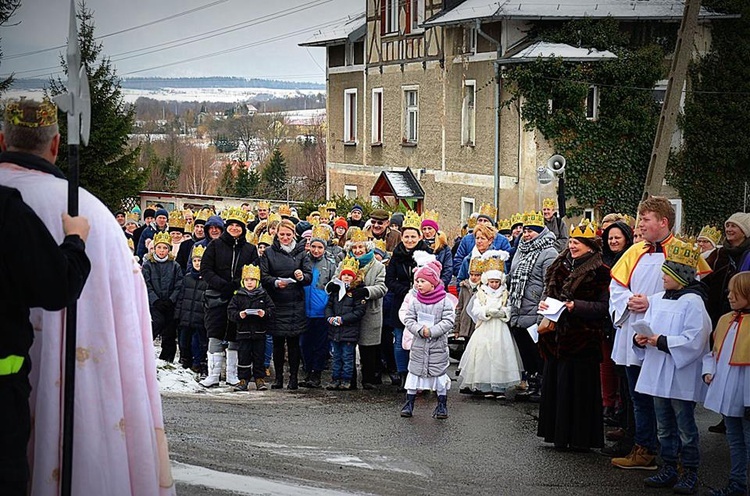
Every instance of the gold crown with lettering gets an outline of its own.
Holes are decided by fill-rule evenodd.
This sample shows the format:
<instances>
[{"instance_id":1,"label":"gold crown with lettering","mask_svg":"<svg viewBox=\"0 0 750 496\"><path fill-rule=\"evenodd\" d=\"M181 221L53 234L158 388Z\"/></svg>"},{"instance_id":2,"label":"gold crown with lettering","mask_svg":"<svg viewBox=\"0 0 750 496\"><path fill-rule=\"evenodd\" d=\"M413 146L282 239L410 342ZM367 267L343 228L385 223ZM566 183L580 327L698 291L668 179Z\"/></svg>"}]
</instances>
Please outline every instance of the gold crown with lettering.
<instances>
[{"instance_id":1,"label":"gold crown with lettering","mask_svg":"<svg viewBox=\"0 0 750 496\"><path fill-rule=\"evenodd\" d=\"M708 225L702 228L698 236L699 238L704 237L710 240L715 246L719 244L722 234L718 228Z\"/></svg>"},{"instance_id":2,"label":"gold crown with lettering","mask_svg":"<svg viewBox=\"0 0 750 496\"><path fill-rule=\"evenodd\" d=\"M273 245L273 236L269 234L265 231L259 238L257 244L265 244L269 246Z\"/></svg>"},{"instance_id":3,"label":"gold crown with lettering","mask_svg":"<svg viewBox=\"0 0 750 496\"><path fill-rule=\"evenodd\" d=\"M666 261L688 266L689 267L696 268L699 262L700 254L700 250L698 247L691 243L679 240L674 240L673 242L668 244L665 255Z\"/></svg>"},{"instance_id":4,"label":"gold crown with lettering","mask_svg":"<svg viewBox=\"0 0 750 496\"><path fill-rule=\"evenodd\" d=\"M524 222L524 214L519 212L512 215L510 219L511 223L511 227L512 227L519 224L523 224Z\"/></svg>"},{"instance_id":5,"label":"gold crown with lettering","mask_svg":"<svg viewBox=\"0 0 750 496\"><path fill-rule=\"evenodd\" d=\"M170 228L184 229L186 223L182 211L176 209L170 212L168 218L168 224Z\"/></svg>"},{"instance_id":6,"label":"gold crown with lettering","mask_svg":"<svg viewBox=\"0 0 750 496\"><path fill-rule=\"evenodd\" d=\"M165 231L154 234L153 240L153 246L155 247L159 244L165 244L171 247L171 237L169 233Z\"/></svg>"},{"instance_id":7,"label":"gold crown with lettering","mask_svg":"<svg viewBox=\"0 0 750 496\"><path fill-rule=\"evenodd\" d=\"M415 229L421 232L421 216L415 212L410 210L406 212L402 225L401 229L403 230L409 228Z\"/></svg>"},{"instance_id":8,"label":"gold crown with lettering","mask_svg":"<svg viewBox=\"0 0 750 496\"><path fill-rule=\"evenodd\" d=\"M502 219L498 221L498 230L501 231L510 231L511 229L511 220L509 219Z\"/></svg>"},{"instance_id":9,"label":"gold crown with lettering","mask_svg":"<svg viewBox=\"0 0 750 496\"><path fill-rule=\"evenodd\" d=\"M524 226L528 226L545 227L544 218L542 212L536 212L533 211L529 212L525 212L523 215L523 222Z\"/></svg>"},{"instance_id":10,"label":"gold crown with lettering","mask_svg":"<svg viewBox=\"0 0 750 496\"><path fill-rule=\"evenodd\" d=\"M359 262L356 258L347 255L341 263L341 269L340 273L343 273L345 271L351 271L356 275L359 270L360 265Z\"/></svg>"},{"instance_id":11,"label":"gold crown with lettering","mask_svg":"<svg viewBox=\"0 0 750 496\"><path fill-rule=\"evenodd\" d=\"M369 237L366 231L356 227L351 229L351 233L349 237L350 240L355 243L361 242L365 242L369 240Z\"/></svg>"},{"instance_id":12,"label":"gold crown with lettering","mask_svg":"<svg viewBox=\"0 0 750 496\"><path fill-rule=\"evenodd\" d=\"M469 265L469 273L483 273L485 270L485 261L478 257L470 259Z\"/></svg>"},{"instance_id":13,"label":"gold crown with lettering","mask_svg":"<svg viewBox=\"0 0 750 496\"><path fill-rule=\"evenodd\" d=\"M592 239L596 237L596 225L586 218L583 218L577 226L571 225L569 237L574 237L587 238Z\"/></svg>"},{"instance_id":14,"label":"gold crown with lettering","mask_svg":"<svg viewBox=\"0 0 750 496\"><path fill-rule=\"evenodd\" d=\"M222 211L221 217L224 221L226 223L230 221L234 221L242 223L243 225L247 223L247 213L242 208L238 207L230 207Z\"/></svg>"},{"instance_id":15,"label":"gold crown with lettering","mask_svg":"<svg viewBox=\"0 0 750 496\"><path fill-rule=\"evenodd\" d=\"M242 269L242 279L254 279L259 281L261 276L261 272L259 267L251 264L252 265L244 265Z\"/></svg>"},{"instance_id":16,"label":"gold crown with lettering","mask_svg":"<svg viewBox=\"0 0 750 496\"><path fill-rule=\"evenodd\" d=\"M329 228L324 225L315 225L312 230L311 239L321 239L327 242L330 240L331 232Z\"/></svg>"},{"instance_id":17,"label":"gold crown with lettering","mask_svg":"<svg viewBox=\"0 0 750 496\"><path fill-rule=\"evenodd\" d=\"M437 222L439 221L439 212L436 210L432 210L426 209L428 210L425 210L422 216L422 220L431 220Z\"/></svg>"},{"instance_id":18,"label":"gold crown with lettering","mask_svg":"<svg viewBox=\"0 0 750 496\"><path fill-rule=\"evenodd\" d=\"M195 214L194 222L200 222L205 223L212 214L211 210L207 208L204 208L197 212L196 216Z\"/></svg>"},{"instance_id":19,"label":"gold crown with lettering","mask_svg":"<svg viewBox=\"0 0 750 496\"><path fill-rule=\"evenodd\" d=\"M270 209L271 207L270 201L264 200L262 200L257 203L257 208L260 209Z\"/></svg>"},{"instance_id":20,"label":"gold crown with lettering","mask_svg":"<svg viewBox=\"0 0 750 496\"><path fill-rule=\"evenodd\" d=\"M379 239L374 241L374 248L379 250L383 252L386 252L386 244L385 240Z\"/></svg>"},{"instance_id":21,"label":"gold crown with lettering","mask_svg":"<svg viewBox=\"0 0 750 496\"><path fill-rule=\"evenodd\" d=\"M550 208L554 209L556 206L556 201L552 198L544 198L542 204L542 208Z\"/></svg>"},{"instance_id":22,"label":"gold crown with lettering","mask_svg":"<svg viewBox=\"0 0 750 496\"><path fill-rule=\"evenodd\" d=\"M494 220L497 214L497 209L491 203L486 203L481 205L478 214L489 217Z\"/></svg>"},{"instance_id":23,"label":"gold crown with lettering","mask_svg":"<svg viewBox=\"0 0 750 496\"><path fill-rule=\"evenodd\" d=\"M337 205L335 201L328 201L325 206L327 210L331 210L335 211L337 209Z\"/></svg>"},{"instance_id":24,"label":"gold crown with lettering","mask_svg":"<svg viewBox=\"0 0 750 496\"><path fill-rule=\"evenodd\" d=\"M191 259L198 258L202 258L203 256L205 251L205 247L201 245L194 245L192 252Z\"/></svg>"},{"instance_id":25,"label":"gold crown with lettering","mask_svg":"<svg viewBox=\"0 0 750 496\"><path fill-rule=\"evenodd\" d=\"M45 127L51 126L57 124L57 106L46 97L45 96L42 102L35 105L32 103L25 105L22 98L20 102L11 102L6 105L4 116L5 121L15 126L32 128Z\"/></svg>"},{"instance_id":26,"label":"gold crown with lettering","mask_svg":"<svg viewBox=\"0 0 750 496\"><path fill-rule=\"evenodd\" d=\"M282 216L291 216L291 207L287 204L285 204L278 207L278 214Z\"/></svg>"}]
</instances>

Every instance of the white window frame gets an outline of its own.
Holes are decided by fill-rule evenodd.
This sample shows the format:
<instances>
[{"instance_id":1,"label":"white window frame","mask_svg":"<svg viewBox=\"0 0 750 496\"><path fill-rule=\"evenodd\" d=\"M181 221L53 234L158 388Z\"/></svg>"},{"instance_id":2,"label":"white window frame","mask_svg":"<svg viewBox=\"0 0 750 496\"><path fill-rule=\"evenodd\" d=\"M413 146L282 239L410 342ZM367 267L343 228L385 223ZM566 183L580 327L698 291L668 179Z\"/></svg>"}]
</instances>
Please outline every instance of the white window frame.
<instances>
[{"instance_id":1,"label":"white window frame","mask_svg":"<svg viewBox=\"0 0 750 496\"><path fill-rule=\"evenodd\" d=\"M357 89L355 88L344 89L344 127L343 140L345 144L356 144L357 140Z\"/></svg>"},{"instance_id":2,"label":"white window frame","mask_svg":"<svg viewBox=\"0 0 750 496\"><path fill-rule=\"evenodd\" d=\"M474 211L475 207L475 198L463 197L461 199L461 219L462 223L466 223L471 215Z\"/></svg>"},{"instance_id":3,"label":"white window frame","mask_svg":"<svg viewBox=\"0 0 750 496\"><path fill-rule=\"evenodd\" d=\"M353 199L357 198L357 193L358 189L356 185L344 185L344 196L349 199Z\"/></svg>"},{"instance_id":4,"label":"white window frame","mask_svg":"<svg viewBox=\"0 0 750 496\"><path fill-rule=\"evenodd\" d=\"M473 55L477 53L478 32L475 25L468 25L464 27L464 42L463 53Z\"/></svg>"},{"instance_id":5,"label":"white window frame","mask_svg":"<svg viewBox=\"0 0 750 496\"><path fill-rule=\"evenodd\" d=\"M461 146L474 146L476 141L476 80L465 80L463 88L462 110L461 133Z\"/></svg>"},{"instance_id":6,"label":"white window frame","mask_svg":"<svg viewBox=\"0 0 750 496\"><path fill-rule=\"evenodd\" d=\"M380 0L386 2L385 9L385 20L386 24L385 31L386 34L390 34L399 32L399 19L400 15L399 8L399 0Z\"/></svg>"},{"instance_id":7,"label":"white window frame","mask_svg":"<svg viewBox=\"0 0 750 496\"><path fill-rule=\"evenodd\" d=\"M667 199L672 205L675 211L675 223L672 229L673 234L681 234L683 208L682 205L682 199Z\"/></svg>"},{"instance_id":8,"label":"white window frame","mask_svg":"<svg viewBox=\"0 0 750 496\"><path fill-rule=\"evenodd\" d=\"M419 136L419 86L402 86L403 117L403 127L402 140L404 143L417 144ZM414 101L410 103L410 96L414 94Z\"/></svg>"},{"instance_id":9,"label":"white window frame","mask_svg":"<svg viewBox=\"0 0 750 496\"><path fill-rule=\"evenodd\" d=\"M410 3L410 12L411 20L410 33L419 33L424 31L424 28L419 26L424 22L425 18L425 0L408 0Z\"/></svg>"},{"instance_id":10,"label":"white window frame","mask_svg":"<svg viewBox=\"0 0 750 496\"><path fill-rule=\"evenodd\" d=\"M371 127L371 144L381 145L383 141L383 87L379 88L374 88L372 91L372 98Z\"/></svg>"},{"instance_id":11,"label":"white window frame","mask_svg":"<svg viewBox=\"0 0 750 496\"><path fill-rule=\"evenodd\" d=\"M586 119L590 121L594 121L598 120L599 116L599 111L600 91L598 85L589 85L588 91L585 102Z\"/></svg>"},{"instance_id":12,"label":"white window frame","mask_svg":"<svg viewBox=\"0 0 750 496\"><path fill-rule=\"evenodd\" d=\"M583 214L583 218L587 219L592 222L594 222L595 214L594 209L590 208L585 208Z\"/></svg>"}]
</instances>

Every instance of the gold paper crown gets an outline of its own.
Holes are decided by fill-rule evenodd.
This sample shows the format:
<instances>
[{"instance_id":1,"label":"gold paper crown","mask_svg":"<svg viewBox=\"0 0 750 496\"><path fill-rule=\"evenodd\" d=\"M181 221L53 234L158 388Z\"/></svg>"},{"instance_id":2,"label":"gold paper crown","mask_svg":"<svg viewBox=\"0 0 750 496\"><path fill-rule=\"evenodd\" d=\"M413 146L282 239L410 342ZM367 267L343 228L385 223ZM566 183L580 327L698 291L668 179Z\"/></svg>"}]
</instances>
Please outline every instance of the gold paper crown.
<instances>
[{"instance_id":1,"label":"gold paper crown","mask_svg":"<svg viewBox=\"0 0 750 496\"><path fill-rule=\"evenodd\" d=\"M153 246L155 247L161 243L171 246L171 237L169 233L165 231L154 234L153 240Z\"/></svg>"},{"instance_id":2,"label":"gold paper crown","mask_svg":"<svg viewBox=\"0 0 750 496\"><path fill-rule=\"evenodd\" d=\"M380 251L386 252L386 244L385 240L379 239L374 241L374 242L375 249L382 250Z\"/></svg>"},{"instance_id":3,"label":"gold paper crown","mask_svg":"<svg viewBox=\"0 0 750 496\"><path fill-rule=\"evenodd\" d=\"M127 238L127 242L129 249L133 252L135 248L133 238L131 237L132 238Z\"/></svg>"},{"instance_id":4,"label":"gold paper crown","mask_svg":"<svg viewBox=\"0 0 750 496\"><path fill-rule=\"evenodd\" d=\"M280 222L282 219L280 214L275 212L268 215L268 223L272 222L277 221L275 222Z\"/></svg>"},{"instance_id":5,"label":"gold paper crown","mask_svg":"<svg viewBox=\"0 0 750 496\"><path fill-rule=\"evenodd\" d=\"M421 232L421 219L420 215L413 211L407 211L404 217L402 224L402 230L409 228L415 229Z\"/></svg>"},{"instance_id":6,"label":"gold paper crown","mask_svg":"<svg viewBox=\"0 0 750 496\"><path fill-rule=\"evenodd\" d=\"M570 237L576 237L587 238L592 239L596 237L596 225L590 222L588 218L583 218L577 226L571 225L570 232Z\"/></svg>"},{"instance_id":7,"label":"gold paper crown","mask_svg":"<svg viewBox=\"0 0 750 496\"><path fill-rule=\"evenodd\" d=\"M688 266L689 267L696 268L699 262L700 256L700 249L693 244L678 240L675 240L667 246L667 250L665 255L666 261Z\"/></svg>"},{"instance_id":8,"label":"gold paper crown","mask_svg":"<svg viewBox=\"0 0 750 496\"><path fill-rule=\"evenodd\" d=\"M554 199L552 198L544 198L542 204L542 208L550 208L554 209L556 207L556 203Z\"/></svg>"},{"instance_id":9,"label":"gold paper crown","mask_svg":"<svg viewBox=\"0 0 750 496\"><path fill-rule=\"evenodd\" d=\"M139 214L137 213L127 213L126 216L126 222L133 222L138 223L140 218Z\"/></svg>"},{"instance_id":10,"label":"gold paper crown","mask_svg":"<svg viewBox=\"0 0 750 496\"><path fill-rule=\"evenodd\" d=\"M247 223L251 222L255 220L255 217L253 213L249 211L246 211L246 213Z\"/></svg>"},{"instance_id":11,"label":"gold paper crown","mask_svg":"<svg viewBox=\"0 0 750 496\"><path fill-rule=\"evenodd\" d=\"M259 281L261 276L260 268L255 265L244 265L242 269L242 279L254 279Z\"/></svg>"},{"instance_id":12,"label":"gold paper crown","mask_svg":"<svg viewBox=\"0 0 750 496\"><path fill-rule=\"evenodd\" d=\"M154 204L151 205L147 206L147 209L151 209L155 211L162 208Z\"/></svg>"},{"instance_id":13,"label":"gold paper crown","mask_svg":"<svg viewBox=\"0 0 750 496\"><path fill-rule=\"evenodd\" d=\"M188 208L183 210L183 215L186 217L190 216L191 217L195 216L192 210Z\"/></svg>"},{"instance_id":14,"label":"gold paper crown","mask_svg":"<svg viewBox=\"0 0 750 496\"><path fill-rule=\"evenodd\" d=\"M524 214L519 212L512 215L510 220L511 222L511 227L518 224L523 224L524 222Z\"/></svg>"},{"instance_id":15,"label":"gold paper crown","mask_svg":"<svg viewBox=\"0 0 750 496\"><path fill-rule=\"evenodd\" d=\"M291 208L288 204L284 204L279 207L278 210L279 215L284 216L291 216Z\"/></svg>"},{"instance_id":16,"label":"gold paper crown","mask_svg":"<svg viewBox=\"0 0 750 496\"><path fill-rule=\"evenodd\" d=\"M245 237L246 241L251 244L255 245L256 243L256 236L254 232L248 229L246 232Z\"/></svg>"},{"instance_id":17,"label":"gold paper crown","mask_svg":"<svg viewBox=\"0 0 750 496\"><path fill-rule=\"evenodd\" d=\"M238 207L229 207L222 212L221 217L225 223L231 221L236 221L246 225L247 221L247 214L242 208Z\"/></svg>"},{"instance_id":18,"label":"gold paper crown","mask_svg":"<svg viewBox=\"0 0 750 496\"><path fill-rule=\"evenodd\" d=\"M368 241L369 238L367 232L359 228L353 227L349 239L355 243Z\"/></svg>"},{"instance_id":19,"label":"gold paper crown","mask_svg":"<svg viewBox=\"0 0 750 496\"><path fill-rule=\"evenodd\" d=\"M51 126L57 124L57 107L46 96L41 103L31 102L25 103L22 98L20 102L12 102L7 104L5 110L5 121L15 126L32 128L45 127Z\"/></svg>"},{"instance_id":20,"label":"gold paper crown","mask_svg":"<svg viewBox=\"0 0 750 496\"><path fill-rule=\"evenodd\" d=\"M477 223L477 217L473 216L470 216L467 221L467 227L470 229L472 229L476 227Z\"/></svg>"},{"instance_id":21,"label":"gold paper crown","mask_svg":"<svg viewBox=\"0 0 750 496\"><path fill-rule=\"evenodd\" d=\"M185 224L185 226L184 231L187 233L192 233L193 229L193 222L189 221L188 220Z\"/></svg>"},{"instance_id":22,"label":"gold paper crown","mask_svg":"<svg viewBox=\"0 0 750 496\"><path fill-rule=\"evenodd\" d=\"M168 224L170 227L184 229L186 223L182 211L178 210L174 210L171 212L169 212L168 220Z\"/></svg>"},{"instance_id":23,"label":"gold paper crown","mask_svg":"<svg viewBox=\"0 0 750 496\"><path fill-rule=\"evenodd\" d=\"M493 270L504 272L505 268L504 261L499 258L492 257L483 261L483 268L482 272L485 272Z\"/></svg>"},{"instance_id":24,"label":"gold paper crown","mask_svg":"<svg viewBox=\"0 0 750 496\"><path fill-rule=\"evenodd\" d=\"M523 215L523 222L524 226L528 226L545 227L543 214L541 212L537 212L531 211L533 212L525 212Z\"/></svg>"},{"instance_id":25,"label":"gold paper crown","mask_svg":"<svg viewBox=\"0 0 750 496\"><path fill-rule=\"evenodd\" d=\"M210 210L206 208L202 209L195 215L194 222L202 221L204 223L207 221L211 214Z\"/></svg>"},{"instance_id":26,"label":"gold paper crown","mask_svg":"<svg viewBox=\"0 0 750 496\"><path fill-rule=\"evenodd\" d=\"M324 239L327 243L330 239L330 229L323 225L315 225L312 230L311 239Z\"/></svg>"},{"instance_id":27,"label":"gold paper crown","mask_svg":"<svg viewBox=\"0 0 750 496\"><path fill-rule=\"evenodd\" d=\"M359 270L359 261L355 258L347 255L341 263L341 269L340 273L346 270L351 270L356 274Z\"/></svg>"},{"instance_id":28,"label":"gold paper crown","mask_svg":"<svg viewBox=\"0 0 750 496\"><path fill-rule=\"evenodd\" d=\"M497 210L493 205L489 203L486 203L481 205L479 211L479 215L483 215L489 217L494 220L496 218Z\"/></svg>"},{"instance_id":29,"label":"gold paper crown","mask_svg":"<svg viewBox=\"0 0 750 496\"><path fill-rule=\"evenodd\" d=\"M328 220L329 218L329 213L327 209L325 204L323 204L319 206L318 213L320 217L320 220Z\"/></svg>"},{"instance_id":30,"label":"gold paper crown","mask_svg":"<svg viewBox=\"0 0 750 496\"><path fill-rule=\"evenodd\" d=\"M205 247L201 245L194 245L192 252L191 258L202 258L204 254L205 250Z\"/></svg>"},{"instance_id":31,"label":"gold paper crown","mask_svg":"<svg viewBox=\"0 0 750 496\"><path fill-rule=\"evenodd\" d=\"M704 237L712 241L714 245L718 245L721 239L722 233L718 228L711 226L707 225L702 228L698 236L699 237Z\"/></svg>"},{"instance_id":32,"label":"gold paper crown","mask_svg":"<svg viewBox=\"0 0 750 496\"><path fill-rule=\"evenodd\" d=\"M436 210L425 210L422 216L422 220L431 220L437 222L439 221L439 212Z\"/></svg>"},{"instance_id":33,"label":"gold paper crown","mask_svg":"<svg viewBox=\"0 0 750 496\"><path fill-rule=\"evenodd\" d=\"M319 223L320 221L320 213L315 210L309 213L306 219L306 220L312 224L315 223Z\"/></svg>"},{"instance_id":34,"label":"gold paper crown","mask_svg":"<svg viewBox=\"0 0 750 496\"><path fill-rule=\"evenodd\" d=\"M511 229L511 220L509 219L502 219L498 221L498 230L501 231L505 230L506 231L510 231Z\"/></svg>"},{"instance_id":35,"label":"gold paper crown","mask_svg":"<svg viewBox=\"0 0 750 496\"><path fill-rule=\"evenodd\" d=\"M265 232L259 237L258 242L258 244L265 244L269 246L273 244L273 236Z\"/></svg>"},{"instance_id":36,"label":"gold paper crown","mask_svg":"<svg viewBox=\"0 0 750 496\"><path fill-rule=\"evenodd\" d=\"M478 257L470 259L469 265L469 273L483 273L485 270L485 261Z\"/></svg>"},{"instance_id":37,"label":"gold paper crown","mask_svg":"<svg viewBox=\"0 0 750 496\"><path fill-rule=\"evenodd\" d=\"M327 210L334 210L334 212L337 208L336 202L334 201L328 201L325 206Z\"/></svg>"},{"instance_id":38,"label":"gold paper crown","mask_svg":"<svg viewBox=\"0 0 750 496\"><path fill-rule=\"evenodd\" d=\"M260 209L269 209L271 208L270 201L262 200L257 203L257 208Z\"/></svg>"}]
</instances>

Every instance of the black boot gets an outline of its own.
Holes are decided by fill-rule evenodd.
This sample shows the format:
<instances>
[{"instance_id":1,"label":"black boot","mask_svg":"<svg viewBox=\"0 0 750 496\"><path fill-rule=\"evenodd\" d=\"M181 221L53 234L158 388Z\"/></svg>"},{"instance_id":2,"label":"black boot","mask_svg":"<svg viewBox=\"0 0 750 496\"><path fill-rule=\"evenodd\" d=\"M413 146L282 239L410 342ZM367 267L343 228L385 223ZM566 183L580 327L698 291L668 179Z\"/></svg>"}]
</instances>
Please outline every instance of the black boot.
<instances>
[{"instance_id":1,"label":"black boot","mask_svg":"<svg viewBox=\"0 0 750 496\"><path fill-rule=\"evenodd\" d=\"M299 386L297 374L296 373L294 374L290 374L290 379L288 384L287 389L292 390L297 390Z\"/></svg>"},{"instance_id":2,"label":"black boot","mask_svg":"<svg viewBox=\"0 0 750 496\"><path fill-rule=\"evenodd\" d=\"M447 402L447 395L438 395L438 403L433 413L433 418L440 419L448 419Z\"/></svg>"},{"instance_id":3,"label":"black boot","mask_svg":"<svg viewBox=\"0 0 750 496\"><path fill-rule=\"evenodd\" d=\"M283 377L281 373L277 374L275 379L271 386L271 389L282 389L283 387Z\"/></svg>"},{"instance_id":4,"label":"black boot","mask_svg":"<svg viewBox=\"0 0 750 496\"><path fill-rule=\"evenodd\" d=\"M299 382L299 386L305 388L311 387L309 385L309 383L311 378L311 374L310 372L306 372L305 377L302 381Z\"/></svg>"},{"instance_id":5,"label":"black boot","mask_svg":"<svg viewBox=\"0 0 750 496\"><path fill-rule=\"evenodd\" d=\"M402 408L400 413L401 417L405 417L408 418L413 416L413 412L416 395L406 394L406 402Z\"/></svg>"},{"instance_id":6,"label":"black boot","mask_svg":"<svg viewBox=\"0 0 750 496\"><path fill-rule=\"evenodd\" d=\"M389 376L391 381L391 385L398 387L400 387L402 382L401 377L399 374L395 373L390 373Z\"/></svg>"},{"instance_id":7,"label":"black boot","mask_svg":"<svg viewBox=\"0 0 750 496\"><path fill-rule=\"evenodd\" d=\"M399 386L399 391L404 392L405 390L405 385L408 372L399 372L399 376L401 380Z\"/></svg>"},{"instance_id":8,"label":"black boot","mask_svg":"<svg viewBox=\"0 0 750 496\"><path fill-rule=\"evenodd\" d=\"M318 371L310 373L310 378L307 387L312 388L321 388L321 372Z\"/></svg>"}]
</instances>

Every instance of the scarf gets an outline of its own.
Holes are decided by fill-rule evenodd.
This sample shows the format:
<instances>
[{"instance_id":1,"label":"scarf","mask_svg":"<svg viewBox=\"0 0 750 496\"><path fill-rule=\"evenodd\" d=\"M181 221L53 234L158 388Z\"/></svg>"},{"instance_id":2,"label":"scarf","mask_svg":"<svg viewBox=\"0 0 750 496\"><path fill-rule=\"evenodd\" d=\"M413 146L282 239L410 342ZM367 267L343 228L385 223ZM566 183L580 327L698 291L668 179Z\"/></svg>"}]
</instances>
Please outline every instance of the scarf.
<instances>
[{"instance_id":1,"label":"scarf","mask_svg":"<svg viewBox=\"0 0 750 496\"><path fill-rule=\"evenodd\" d=\"M165 262L170 259L171 255L171 253L168 253L167 256L166 256L162 258L158 257L155 252L151 254L153 255L152 256L155 261L161 263Z\"/></svg>"},{"instance_id":2,"label":"scarf","mask_svg":"<svg viewBox=\"0 0 750 496\"><path fill-rule=\"evenodd\" d=\"M290 253L295 249L296 245L296 241L294 240L293 239L289 245L284 245L280 243L279 242L280 249L287 253Z\"/></svg>"},{"instance_id":3,"label":"scarf","mask_svg":"<svg viewBox=\"0 0 750 496\"><path fill-rule=\"evenodd\" d=\"M350 256L354 257L359 263L360 268L364 268L367 265L373 260L374 256L374 250L371 250L366 253L360 257L356 257L350 252Z\"/></svg>"},{"instance_id":4,"label":"scarf","mask_svg":"<svg viewBox=\"0 0 750 496\"><path fill-rule=\"evenodd\" d=\"M423 304L428 305L432 305L437 303L443 300L446 296L446 291L444 285L441 283L431 291L424 294L417 291L416 296L418 301Z\"/></svg>"},{"instance_id":5,"label":"scarf","mask_svg":"<svg viewBox=\"0 0 750 496\"><path fill-rule=\"evenodd\" d=\"M567 248L550 266L547 273L547 281L545 291L545 295L564 301L574 299L578 287L585 281L587 276L602 265L602 257L600 253L596 252L586 254L574 259Z\"/></svg>"},{"instance_id":6,"label":"scarf","mask_svg":"<svg viewBox=\"0 0 750 496\"><path fill-rule=\"evenodd\" d=\"M511 289L510 296L510 307L520 309L522 300L527 282L538 257L543 250L554 245L555 238L546 234L550 232L545 229L542 233L530 242L522 241L519 245L515 256L518 260L518 264L512 271L510 285Z\"/></svg>"}]
</instances>

